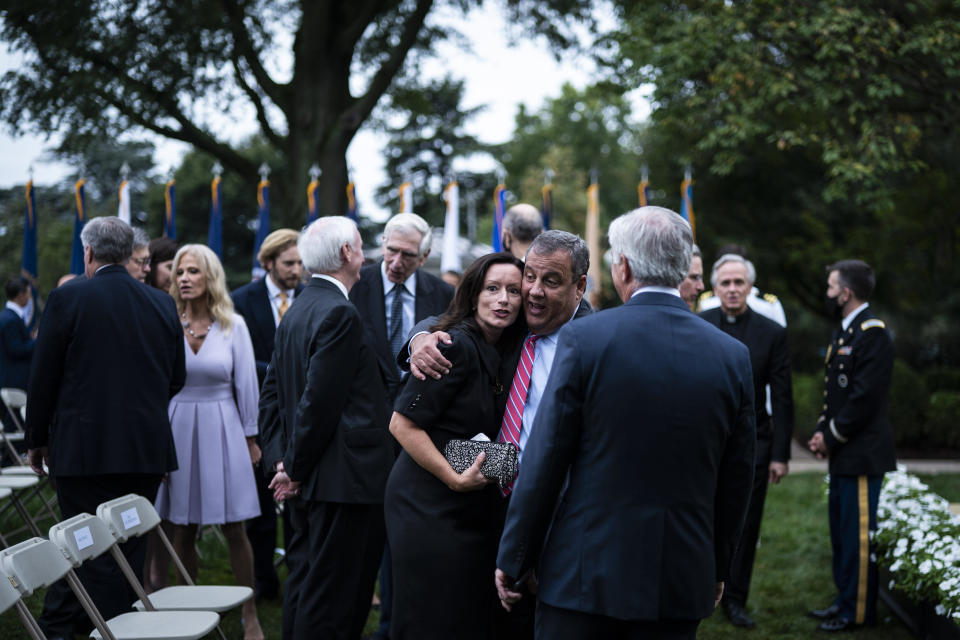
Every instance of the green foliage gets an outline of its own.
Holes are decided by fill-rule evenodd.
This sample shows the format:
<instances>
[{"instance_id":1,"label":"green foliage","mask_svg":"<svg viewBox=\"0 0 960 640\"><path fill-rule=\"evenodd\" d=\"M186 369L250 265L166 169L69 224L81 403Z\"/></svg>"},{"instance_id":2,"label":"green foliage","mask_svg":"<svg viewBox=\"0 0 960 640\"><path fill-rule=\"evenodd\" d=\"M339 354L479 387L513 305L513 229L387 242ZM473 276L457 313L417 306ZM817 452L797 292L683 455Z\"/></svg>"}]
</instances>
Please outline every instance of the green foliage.
<instances>
[{"instance_id":1,"label":"green foliage","mask_svg":"<svg viewBox=\"0 0 960 640\"><path fill-rule=\"evenodd\" d=\"M889 416L893 430L896 447L906 447L915 448L924 446L924 430L925 416L930 394L922 377L903 360L896 359L894 365L889 394Z\"/></svg>"},{"instance_id":2,"label":"green foliage","mask_svg":"<svg viewBox=\"0 0 960 640\"><path fill-rule=\"evenodd\" d=\"M960 369L948 367L936 367L923 372L928 389L932 392L943 391L960 391Z\"/></svg>"},{"instance_id":3,"label":"green foliage","mask_svg":"<svg viewBox=\"0 0 960 640\"><path fill-rule=\"evenodd\" d=\"M952 449L960 449L960 391L936 391L930 395L929 403L926 413L926 420L924 431L926 438L926 445L931 448L940 447L946 447Z\"/></svg>"},{"instance_id":4,"label":"green foliage","mask_svg":"<svg viewBox=\"0 0 960 640\"><path fill-rule=\"evenodd\" d=\"M805 374L794 371L792 375L792 386L794 405L795 437L799 440L803 440L812 435L822 411L824 384L822 374Z\"/></svg>"}]
</instances>

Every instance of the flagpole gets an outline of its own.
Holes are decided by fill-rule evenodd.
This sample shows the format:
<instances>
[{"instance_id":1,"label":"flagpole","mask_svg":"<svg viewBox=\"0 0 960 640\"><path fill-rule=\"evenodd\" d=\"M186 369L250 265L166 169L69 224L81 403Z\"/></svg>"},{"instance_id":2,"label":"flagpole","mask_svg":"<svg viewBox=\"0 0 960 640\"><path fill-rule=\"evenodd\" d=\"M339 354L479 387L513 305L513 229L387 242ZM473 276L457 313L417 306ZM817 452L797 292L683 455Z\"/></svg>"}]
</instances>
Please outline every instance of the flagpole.
<instances>
[{"instance_id":1,"label":"flagpole","mask_svg":"<svg viewBox=\"0 0 960 640\"><path fill-rule=\"evenodd\" d=\"M252 275L255 280L264 277L266 273L258 259L258 255L263 242L270 231L270 224L269 191L270 183L268 179L270 172L269 167L265 161L258 169L260 178L257 189L258 215L258 222L253 253L253 260Z\"/></svg>"}]
</instances>

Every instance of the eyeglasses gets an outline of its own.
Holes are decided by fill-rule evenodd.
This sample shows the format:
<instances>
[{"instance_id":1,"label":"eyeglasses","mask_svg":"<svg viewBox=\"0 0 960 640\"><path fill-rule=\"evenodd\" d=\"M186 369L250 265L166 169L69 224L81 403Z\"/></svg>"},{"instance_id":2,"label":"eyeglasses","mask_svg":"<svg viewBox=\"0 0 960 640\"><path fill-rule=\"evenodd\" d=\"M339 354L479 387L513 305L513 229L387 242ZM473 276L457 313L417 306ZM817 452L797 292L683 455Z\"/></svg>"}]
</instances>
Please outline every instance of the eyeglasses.
<instances>
[{"instance_id":1,"label":"eyeglasses","mask_svg":"<svg viewBox=\"0 0 960 640\"><path fill-rule=\"evenodd\" d=\"M151 261L149 256L145 258L139 259L135 258L131 258L131 262L140 267L140 268L144 268L150 266Z\"/></svg>"}]
</instances>

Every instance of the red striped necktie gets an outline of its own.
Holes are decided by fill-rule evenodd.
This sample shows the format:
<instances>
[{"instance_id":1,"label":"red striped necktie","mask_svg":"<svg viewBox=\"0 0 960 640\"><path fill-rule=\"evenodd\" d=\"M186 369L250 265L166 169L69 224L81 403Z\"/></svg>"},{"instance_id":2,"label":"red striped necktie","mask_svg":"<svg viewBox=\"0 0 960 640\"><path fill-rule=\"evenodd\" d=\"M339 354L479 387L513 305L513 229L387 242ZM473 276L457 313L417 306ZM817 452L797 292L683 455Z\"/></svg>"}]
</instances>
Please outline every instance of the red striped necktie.
<instances>
[{"instance_id":1,"label":"red striped necktie","mask_svg":"<svg viewBox=\"0 0 960 640\"><path fill-rule=\"evenodd\" d=\"M507 403L500 431L498 437L498 441L513 444L519 449L522 424L522 417L529 386L535 354L535 343L542 336L531 334L525 341L509 394ZM504 496L510 495L515 479L502 490Z\"/></svg>"}]
</instances>

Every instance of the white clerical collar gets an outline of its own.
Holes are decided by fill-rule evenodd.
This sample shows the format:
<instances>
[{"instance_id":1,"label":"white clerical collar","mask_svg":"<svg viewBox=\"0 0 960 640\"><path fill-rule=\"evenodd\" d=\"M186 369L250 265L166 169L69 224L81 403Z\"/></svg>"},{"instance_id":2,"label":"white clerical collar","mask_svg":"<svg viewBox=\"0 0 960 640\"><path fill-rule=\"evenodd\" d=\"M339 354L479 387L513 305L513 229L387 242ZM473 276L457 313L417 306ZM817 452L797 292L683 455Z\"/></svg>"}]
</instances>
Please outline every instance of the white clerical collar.
<instances>
[{"instance_id":1,"label":"white clerical collar","mask_svg":"<svg viewBox=\"0 0 960 640\"><path fill-rule=\"evenodd\" d=\"M288 301L292 301L295 290L291 289L283 290L273 281L271 276L267 273L264 277L268 291L269 298L272 300L278 297L281 292L286 293Z\"/></svg>"},{"instance_id":2,"label":"white clerical collar","mask_svg":"<svg viewBox=\"0 0 960 640\"><path fill-rule=\"evenodd\" d=\"M383 290L385 296L393 290L397 283L391 282L387 276L385 263L381 261L380 267ZM413 270L415 271L402 283L408 294L415 295L417 279L417 270Z\"/></svg>"},{"instance_id":3,"label":"white clerical collar","mask_svg":"<svg viewBox=\"0 0 960 640\"><path fill-rule=\"evenodd\" d=\"M848 329L850 325L859 313L868 308L869 304L868 302L865 302L853 310L847 315L843 318L842 323L842 328L844 331Z\"/></svg>"},{"instance_id":4,"label":"white clerical collar","mask_svg":"<svg viewBox=\"0 0 960 640\"><path fill-rule=\"evenodd\" d=\"M325 274L312 274L312 277L319 279L326 280L334 284L341 291L345 298L349 299L347 287L339 280L332 276Z\"/></svg>"},{"instance_id":5,"label":"white clerical collar","mask_svg":"<svg viewBox=\"0 0 960 640\"><path fill-rule=\"evenodd\" d=\"M680 294L678 289L669 287L653 285L648 285L640 288L634 292L631 296L632 297L642 293L663 293L673 295L679 298Z\"/></svg>"}]
</instances>

